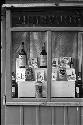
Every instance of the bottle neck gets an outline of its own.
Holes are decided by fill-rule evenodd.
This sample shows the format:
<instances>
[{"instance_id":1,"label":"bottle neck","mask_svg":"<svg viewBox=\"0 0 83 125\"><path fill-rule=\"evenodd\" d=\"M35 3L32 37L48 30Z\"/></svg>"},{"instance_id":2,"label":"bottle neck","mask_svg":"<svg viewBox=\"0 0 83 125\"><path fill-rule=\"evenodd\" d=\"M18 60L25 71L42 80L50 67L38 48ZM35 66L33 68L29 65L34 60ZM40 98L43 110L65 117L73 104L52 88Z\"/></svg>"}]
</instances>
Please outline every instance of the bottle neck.
<instances>
[{"instance_id":1,"label":"bottle neck","mask_svg":"<svg viewBox=\"0 0 83 125\"><path fill-rule=\"evenodd\" d=\"M81 80L81 73L79 71L78 76L78 80L82 81Z\"/></svg>"},{"instance_id":2,"label":"bottle neck","mask_svg":"<svg viewBox=\"0 0 83 125\"><path fill-rule=\"evenodd\" d=\"M70 68L73 68L73 62L72 57L70 63Z\"/></svg>"},{"instance_id":3,"label":"bottle neck","mask_svg":"<svg viewBox=\"0 0 83 125\"><path fill-rule=\"evenodd\" d=\"M12 77L12 81L15 81L15 77L13 75Z\"/></svg>"},{"instance_id":4,"label":"bottle neck","mask_svg":"<svg viewBox=\"0 0 83 125\"><path fill-rule=\"evenodd\" d=\"M15 74L16 73L12 72L12 80L15 80Z\"/></svg>"},{"instance_id":5,"label":"bottle neck","mask_svg":"<svg viewBox=\"0 0 83 125\"><path fill-rule=\"evenodd\" d=\"M24 50L24 44L21 45L21 50Z\"/></svg>"},{"instance_id":6,"label":"bottle neck","mask_svg":"<svg viewBox=\"0 0 83 125\"><path fill-rule=\"evenodd\" d=\"M26 55L26 53L24 47L24 42L22 42L21 47L19 54Z\"/></svg>"},{"instance_id":7,"label":"bottle neck","mask_svg":"<svg viewBox=\"0 0 83 125\"><path fill-rule=\"evenodd\" d=\"M42 47L42 51L45 51L45 42Z\"/></svg>"}]
</instances>

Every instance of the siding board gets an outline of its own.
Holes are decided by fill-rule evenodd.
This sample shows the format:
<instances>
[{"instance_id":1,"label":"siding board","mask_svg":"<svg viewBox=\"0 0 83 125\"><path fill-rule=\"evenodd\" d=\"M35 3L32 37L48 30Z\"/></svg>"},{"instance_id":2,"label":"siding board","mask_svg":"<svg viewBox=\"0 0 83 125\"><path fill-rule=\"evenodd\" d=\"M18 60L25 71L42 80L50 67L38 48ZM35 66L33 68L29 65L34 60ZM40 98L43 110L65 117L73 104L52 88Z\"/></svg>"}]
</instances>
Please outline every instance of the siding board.
<instances>
[{"instance_id":1,"label":"siding board","mask_svg":"<svg viewBox=\"0 0 83 125\"><path fill-rule=\"evenodd\" d=\"M63 107L56 106L58 107L54 106L49 107L51 106L6 106L6 125L83 125L83 107L74 107L62 106Z\"/></svg>"},{"instance_id":2,"label":"siding board","mask_svg":"<svg viewBox=\"0 0 83 125\"><path fill-rule=\"evenodd\" d=\"M64 114L63 116L64 112L64 107L54 107L54 113L55 111L54 116L54 125L64 125Z\"/></svg>"},{"instance_id":3,"label":"siding board","mask_svg":"<svg viewBox=\"0 0 83 125\"><path fill-rule=\"evenodd\" d=\"M68 117L69 125L77 125L77 116L76 118L77 112L77 107L68 107Z\"/></svg>"},{"instance_id":4,"label":"siding board","mask_svg":"<svg viewBox=\"0 0 83 125\"><path fill-rule=\"evenodd\" d=\"M6 118L6 123L5 121L6 125L20 125L20 107L18 106L10 106L5 108L6 112L6 116L5 114Z\"/></svg>"},{"instance_id":5,"label":"siding board","mask_svg":"<svg viewBox=\"0 0 83 125\"><path fill-rule=\"evenodd\" d=\"M80 115L81 119L81 125L83 125L83 107L81 107L81 117Z\"/></svg>"},{"instance_id":6,"label":"siding board","mask_svg":"<svg viewBox=\"0 0 83 125\"><path fill-rule=\"evenodd\" d=\"M39 112L40 110L40 115L39 113L40 117L39 115L40 119L40 124L38 125L51 125L52 124L51 121L52 121L51 114L51 107L40 107Z\"/></svg>"},{"instance_id":7,"label":"siding board","mask_svg":"<svg viewBox=\"0 0 83 125\"><path fill-rule=\"evenodd\" d=\"M81 115L80 109L82 108L78 107L77 106L77 111L76 118L77 116L76 120L77 119L76 123L77 121L77 125L80 125L81 123L81 119L80 115Z\"/></svg>"},{"instance_id":8,"label":"siding board","mask_svg":"<svg viewBox=\"0 0 83 125\"><path fill-rule=\"evenodd\" d=\"M32 106L25 106L24 109L24 125L36 125L36 108Z\"/></svg>"}]
</instances>

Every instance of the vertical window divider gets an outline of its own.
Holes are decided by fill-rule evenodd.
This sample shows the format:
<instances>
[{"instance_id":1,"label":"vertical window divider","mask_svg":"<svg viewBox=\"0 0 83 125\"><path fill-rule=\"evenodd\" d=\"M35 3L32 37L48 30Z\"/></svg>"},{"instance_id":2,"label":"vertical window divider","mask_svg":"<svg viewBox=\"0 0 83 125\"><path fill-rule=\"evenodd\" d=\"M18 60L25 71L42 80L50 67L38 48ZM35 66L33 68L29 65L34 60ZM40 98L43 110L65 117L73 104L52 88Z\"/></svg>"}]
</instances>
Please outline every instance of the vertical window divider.
<instances>
[{"instance_id":1,"label":"vertical window divider","mask_svg":"<svg viewBox=\"0 0 83 125\"><path fill-rule=\"evenodd\" d=\"M11 14L10 10L7 10L6 13L6 83L5 84L6 90L5 91L7 92L5 92L7 96L7 100L10 100L11 98L11 29L10 31L11 27Z\"/></svg>"},{"instance_id":2,"label":"vertical window divider","mask_svg":"<svg viewBox=\"0 0 83 125\"><path fill-rule=\"evenodd\" d=\"M82 83L83 81L83 64L82 66L83 62L83 32L79 32L78 35L78 54L79 66L79 72L82 72Z\"/></svg>"},{"instance_id":3,"label":"vertical window divider","mask_svg":"<svg viewBox=\"0 0 83 125\"><path fill-rule=\"evenodd\" d=\"M51 66L52 56L52 50L51 37L51 31L47 31L47 101L51 101L51 76L52 70Z\"/></svg>"}]
</instances>

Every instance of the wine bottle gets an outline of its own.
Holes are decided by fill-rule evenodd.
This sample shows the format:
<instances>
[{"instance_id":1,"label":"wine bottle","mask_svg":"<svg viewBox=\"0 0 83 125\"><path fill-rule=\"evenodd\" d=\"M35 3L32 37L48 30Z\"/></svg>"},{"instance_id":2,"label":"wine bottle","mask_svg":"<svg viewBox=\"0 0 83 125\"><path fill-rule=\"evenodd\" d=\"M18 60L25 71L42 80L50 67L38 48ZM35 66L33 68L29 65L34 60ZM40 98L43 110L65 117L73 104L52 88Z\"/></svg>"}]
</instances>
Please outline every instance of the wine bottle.
<instances>
[{"instance_id":1,"label":"wine bottle","mask_svg":"<svg viewBox=\"0 0 83 125\"><path fill-rule=\"evenodd\" d=\"M27 61L27 57L26 53L24 49L24 42L22 42L21 47L19 54L19 67L21 68L25 68L26 66Z\"/></svg>"},{"instance_id":2,"label":"wine bottle","mask_svg":"<svg viewBox=\"0 0 83 125\"><path fill-rule=\"evenodd\" d=\"M47 66L47 53L45 49L45 42L42 47L42 50L40 54L40 68L46 68Z\"/></svg>"},{"instance_id":3,"label":"wine bottle","mask_svg":"<svg viewBox=\"0 0 83 125\"><path fill-rule=\"evenodd\" d=\"M78 83L76 83L75 92L75 97L78 98L79 98L79 94L80 96L79 91L79 87Z\"/></svg>"},{"instance_id":4,"label":"wine bottle","mask_svg":"<svg viewBox=\"0 0 83 125\"><path fill-rule=\"evenodd\" d=\"M77 98L81 97L81 90L80 92L81 88L81 83L82 85L81 76L81 72L78 72L77 80L76 85L76 96Z\"/></svg>"},{"instance_id":5,"label":"wine bottle","mask_svg":"<svg viewBox=\"0 0 83 125\"><path fill-rule=\"evenodd\" d=\"M82 81L81 80L81 72L78 72L78 82L80 85Z\"/></svg>"},{"instance_id":6,"label":"wine bottle","mask_svg":"<svg viewBox=\"0 0 83 125\"><path fill-rule=\"evenodd\" d=\"M15 79L15 75L13 71L12 74L12 98L16 98L17 96L17 92L18 94L17 89L17 84Z\"/></svg>"},{"instance_id":7,"label":"wine bottle","mask_svg":"<svg viewBox=\"0 0 83 125\"><path fill-rule=\"evenodd\" d=\"M71 58L70 64L70 68L73 68L74 64L73 63L73 59Z\"/></svg>"}]
</instances>

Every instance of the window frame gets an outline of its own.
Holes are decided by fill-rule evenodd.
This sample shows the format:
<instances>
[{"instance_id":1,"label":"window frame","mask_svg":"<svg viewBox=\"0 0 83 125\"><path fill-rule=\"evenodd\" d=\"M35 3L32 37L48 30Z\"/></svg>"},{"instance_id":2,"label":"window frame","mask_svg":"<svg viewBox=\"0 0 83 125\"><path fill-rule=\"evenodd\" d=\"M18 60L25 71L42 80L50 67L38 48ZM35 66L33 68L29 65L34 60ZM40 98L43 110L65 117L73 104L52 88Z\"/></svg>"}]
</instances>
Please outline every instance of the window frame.
<instances>
[{"instance_id":1,"label":"window frame","mask_svg":"<svg viewBox=\"0 0 83 125\"><path fill-rule=\"evenodd\" d=\"M80 99L72 98L74 99L70 98L71 99L66 98L60 99L62 98L57 99L51 100L51 75L52 69L50 68L51 66L52 51L51 38L51 32L54 31L73 31L78 32L78 36L81 36L79 35L83 34L83 27L72 27L74 28L70 27L11 27L11 10L6 10L6 79L5 86L6 100L7 104L19 104L17 105L21 104L25 104L26 105L27 103L31 105L31 104L35 103L33 104L40 104L41 101L42 105L43 105L43 103L52 101L54 102L58 101L56 102L67 102L71 101L70 102L74 101L78 102L78 100L80 101L83 99L78 98ZM47 76L50 76L48 77L47 78L47 98L38 98L40 99L34 98L35 99L31 98L12 98L11 95L11 45L12 37L11 39L12 35L11 37L12 32L16 32L14 31L23 31L27 32L26 31L30 32L33 31L37 32L39 31L43 32L41 31L46 31L47 33L47 54L48 52L47 61L48 59L47 64L48 67L47 72ZM83 54L82 56L82 64L83 62ZM83 47L83 41L82 43L82 49ZM81 37L78 37L78 41L80 38ZM82 73L83 71L83 66L82 68ZM83 76L82 78L82 83L83 81Z\"/></svg>"}]
</instances>

